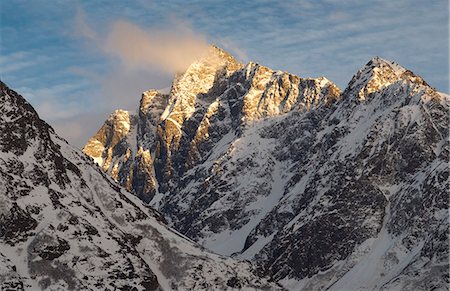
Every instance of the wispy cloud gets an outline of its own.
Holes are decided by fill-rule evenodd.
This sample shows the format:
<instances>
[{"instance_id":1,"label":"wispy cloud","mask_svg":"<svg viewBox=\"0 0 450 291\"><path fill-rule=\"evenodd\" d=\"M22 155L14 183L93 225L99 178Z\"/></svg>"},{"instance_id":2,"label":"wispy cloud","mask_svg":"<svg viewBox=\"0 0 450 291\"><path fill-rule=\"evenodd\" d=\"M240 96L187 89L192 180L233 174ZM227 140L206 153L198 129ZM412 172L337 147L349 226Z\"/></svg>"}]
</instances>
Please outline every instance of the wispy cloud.
<instances>
[{"instance_id":1,"label":"wispy cloud","mask_svg":"<svg viewBox=\"0 0 450 291\"><path fill-rule=\"evenodd\" d=\"M5 55L0 55L0 73L3 77L3 75L14 73L13 72L26 69L26 68L38 65L43 64L49 60L49 58L42 56L33 56L30 52L24 51L20 51L12 53Z\"/></svg>"},{"instance_id":2,"label":"wispy cloud","mask_svg":"<svg viewBox=\"0 0 450 291\"><path fill-rule=\"evenodd\" d=\"M204 36L194 32L186 22L172 18L173 22L171 26L163 29L145 28L124 20L117 20L110 23L106 37L101 37L88 25L85 14L80 8L76 14L75 30L79 34L87 38L103 52L108 56L114 57L118 58L126 70L147 69L156 69L171 73L176 73L185 70L192 62L206 54L208 49L208 44Z\"/></svg>"}]
</instances>

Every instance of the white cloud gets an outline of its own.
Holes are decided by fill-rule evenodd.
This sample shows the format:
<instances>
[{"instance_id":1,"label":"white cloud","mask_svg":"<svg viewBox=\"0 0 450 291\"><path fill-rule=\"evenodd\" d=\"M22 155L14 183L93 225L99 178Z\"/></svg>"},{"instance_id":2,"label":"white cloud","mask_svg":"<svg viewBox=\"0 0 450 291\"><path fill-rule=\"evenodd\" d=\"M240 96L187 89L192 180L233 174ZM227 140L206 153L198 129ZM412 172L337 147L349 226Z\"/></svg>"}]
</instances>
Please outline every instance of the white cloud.
<instances>
[{"instance_id":1,"label":"white cloud","mask_svg":"<svg viewBox=\"0 0 450 291\"><path fill-rule=\"evenodd\" d=\"M178 72L183 71L193 62L207 53L209 45L203 35L194 32L186 22L173 18L172 22L172 26L162 29L148 28L144 28L125 20L117 20L110 23L109 28L105 37L101 37L87 23L85 14L82 10L78 10L75 23L75 30L77 34L85 37L108 57L118 58L126 70L153 70L157 69L174 74Z\"/></svg>"}]
</instances>

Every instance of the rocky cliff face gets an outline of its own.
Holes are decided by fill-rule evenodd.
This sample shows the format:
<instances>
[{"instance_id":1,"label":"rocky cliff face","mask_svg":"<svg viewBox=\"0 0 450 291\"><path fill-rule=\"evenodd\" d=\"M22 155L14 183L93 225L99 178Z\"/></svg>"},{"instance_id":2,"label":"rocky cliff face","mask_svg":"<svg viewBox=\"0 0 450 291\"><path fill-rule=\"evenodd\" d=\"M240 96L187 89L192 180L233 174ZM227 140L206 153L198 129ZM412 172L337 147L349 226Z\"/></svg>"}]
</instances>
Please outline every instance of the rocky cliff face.
<instances>
[{"instance_id":1,"label":"rocky cliff face","mask_svg":"<svg viewBox=\"0 0 450 291\"><path fill-rule=\"evenodd\" d=\"M40 119L32 107L19 95L0 81L0 290L216 290L245 288L266 289L280 289L276 285L257 275L252 265L210 253L177 232L167 227L162 216L152 208L144 206L140 200L122 188L102 171L111 167L99 168L86 156L58 137L50 126ZM97 136L99 143L93 143L91 154L96 155L106 146L111 148L110 155L105 157L105 161L112 165L118 157L116 151L138 122L146 122L145 126L152 127L152 115L147 111L151 106L145 103L146 98L158 98L150 93L144 96L141 106L143 115L133 121L126 112L117 111L107 122ZM133 170L140 154L146 164L145 150L151 150L151 144L139 144L142 152L136 151L127 158L134 157L133 163L124 158L119 162L133 164Z\"/></svg>"},{"instance_id":2,"label":"rocky cliff face","mask_svg":"<svg viewBox=\"0 0 450 291\"><path fill-rule=\"evenodd\" d=\"M154 90L150 90L143 93L137 115L124 110L117 110L111 114L105 123L100 129L95 136L90 139L83 150L88 155L93 157L94 161L102 167L103 171L107 173L116 181L123 185L126 189L131 190L141 199L146 202L150 202L156 191L156 181L154 177L153 159L152 156L156 149L156 129L161 115L167 104L167 95Z\"/></svg>"},{"instance_id":3,"label":"rocky cliff face","mask_svg":"<svg viewBox=\"0 0 450 291\"><path fill-rule=\"evenodd\" d=\"M448 158L449 154L448 125L449 96L437 92L418 76L395 63L376 57L357 72L343 93L326 78L308 79L273 70L254 63L243 66L223 52L221 65L214 67L204 65L209 61L201 60L175 79L164 111L147 139L136 140L156 146L152 155L155 191L150 204L156 206L177 230L214 251L226 255L233 255L257 261L263 270L292 290L329 288L338 290L369 289L419 289L446 288L449 279L446 270L448 266ZM109 151L106 145L102 155ZM83 151L90 151L88 144Z\"/></svg>"}]
</instances>

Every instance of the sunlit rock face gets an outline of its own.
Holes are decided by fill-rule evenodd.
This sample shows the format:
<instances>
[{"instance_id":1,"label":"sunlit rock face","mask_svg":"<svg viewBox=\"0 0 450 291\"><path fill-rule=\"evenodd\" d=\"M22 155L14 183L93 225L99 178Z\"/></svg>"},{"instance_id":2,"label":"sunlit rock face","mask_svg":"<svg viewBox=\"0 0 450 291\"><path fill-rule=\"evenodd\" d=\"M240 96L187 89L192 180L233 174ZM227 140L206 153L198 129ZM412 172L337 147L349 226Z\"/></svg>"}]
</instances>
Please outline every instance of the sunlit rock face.
<instances>
[{"instance_id":1,"label":"sunlit rock face","mask_svg":"<svg viewBox=\"0 0 450 291\"><path fill-rule=\"evenodd\" d=\"M305 111L322 104L330 104L339 97L340 91L338 87L324 77L315 79L309 78L303 78L284 72L276 72L266 67L253 63L249 63L243 72L244 78L238 81L237 86L242 85L246 88L245 94L241 96L243 101L242 112L242 118L246 121L250 121L266 117L287 113L294 109L301 111Z\"/></svg>"},{"instance_id":2,"label":"sunlit rock face","mask_svg":"<svg viewBox=\"0 0 450 291\"><path fill-rule=\"evenodd\" d=\"M251 62L244 66L215 46L209 57L217 61L200 60L175 78L164 110L145 138L139 136L137 144L152 144L147 169L153 168L154 194L149 203L158 208L177 230L212 250L225 255L233 255L257 261L263 270L292 290L329 288L337 290L408 288L427 289L446 286L448 278L443 270L448 267L448 194L448 123L449 97L433 89L420 77L397 64L377 57L371 60L356 73L344 91L325 78L304 78L265 67Z\"/></svg>"},{"instance_id":3,"label":"sunlit rock face","mask_svg":"<svg viewBox=\"0 0 450 291\"><path fill-rule=\"evenodd\" d=\"M156 188L156 183L153 172L153 161L152 154L156 149L155 136L156 138L156 129L161 115L167 104L167 95L154 90L150 90L143 93L137 115L124 110L117 110L111 114L96 134L88 142L83 148L83 152L92 157L97 164L115 180L129 190L133 190L139 198L144 201L149 202L155 194Z\"/></svg>"},{"instance_id":4,"label":"sunlit rock face","mask_svg":"<svg viewBox=\"0 0 450 291\"><path fill-rule=\"evenodd\" d=\"M176 77L173 83L169 99L169 103L161 119L161 123L157 130L159 147L155 159L155 171L159 186L159 191L163 193L168 191L172 182L179 181L186 172L206 159L215 145L227 134L238 134L248 124L259 119L286 113L294 109L303 111L323 103L330 104L338 98L340 91L334 84L324 78L314 79L305 79L283 72L277 72L251 62L245 67L224 51L213 47L211 51L212 56L194 63L185 73ZM210 59L214 60L212 66Z\"/></svg>"},{"instance_id":5,"label":"sunlit rock face","mask_svg":"<svg viewBox=\"0 0 450 291\"><path fill-rule=\"evenodd\" d=\"M362 68L355 75L350 82L345 93L354 95L356 91L358 100L362 101L366 100L366 96L401 80L411 82L411 83L424 86L423 88L427 90L430 95L432 90L428 85L421 77L406 69L394 62L383 59L379 57L376 57L371 60Z\"/></svg>"},{"instance_id":6,"label":"sunlit rock face","mask_svg":"<svg viewBox=\"0 0 450 291\"><path fill-rule=\"evenodd\" d=\"M41 119L27 101L0 81L0 290L234 290L238 289L281 290L280 286L269 282L264 276L258 275L251 264L211 253L167 226L161 214L141 201L116 183L88 157L58 136L50 126ZM117 110L109 119L96 137L104 146L113 145L116 149L126 134L133 130L135 123L127 112ZM151 159L141 145L135 155L136 159L141 158L146 165ZM115 151L110 159L113 164L117 156ZM140 174L146 174L146 169L137 168Z\"/></svg>"},{"instance_id":7,"label":"sunlit rock face","mask_svg":"<svg viewBox=\"0 0 450 291\"><path fill-rule=\"evenodd\" d=\"M211 46L208 56L195 62L183 73L178 74L175 78L171 88L168 105L161 117L161 122L158 127L157 132L158 136L157 141L158 146L156 155L155 166L156 175L160 184L160 192L167 192L169 180L180 176L189 166L186 161L190 146L195 147L197 142L194 140L197 130L208 130L207 128L198 129L203 120L203 128L208 120L204 118L208 111L210 118L214 118L218 112L213 108L218 107L216 100L226 88L228 78L243 66L230 55L217 47Z\"/></svg>"},{"instance_id":8,"label":"sunlit rock face","mask_svg":"<svg viewBox=\"0 0 450 291\"><path fill-rule=\"evenodd\" d=\"M97 163L102 166L104 171L108 171L111 166L113 155L117 155L118 148L119 148L124 137L128 135L132 127L132 123L129 112L124 110L117 110L109 116L107 120L94 137L90 139L84 148L84 152L88 155L94 158ZM117 172L115 174L116 178ZM120 154L127 153L125 152Z\"/></svg>"}]
</instances>

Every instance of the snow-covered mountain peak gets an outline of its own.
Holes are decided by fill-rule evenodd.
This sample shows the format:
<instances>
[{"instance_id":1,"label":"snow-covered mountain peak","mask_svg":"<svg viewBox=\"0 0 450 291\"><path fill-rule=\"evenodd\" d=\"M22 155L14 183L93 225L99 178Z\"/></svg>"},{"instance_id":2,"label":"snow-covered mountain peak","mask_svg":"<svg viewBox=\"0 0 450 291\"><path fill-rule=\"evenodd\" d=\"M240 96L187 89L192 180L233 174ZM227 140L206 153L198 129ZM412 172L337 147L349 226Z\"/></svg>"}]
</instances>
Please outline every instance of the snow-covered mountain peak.
<instances>
[{"instance_id":1,"label":"snow-covered mountain peak","mask_svg":"<svg viewBox=\"0 0 450 291\"><path fill-rule=\"evenodd\" d=\"M209 50L208 55L209 58L214 58L220 62L218 63L225 63L230 67L229 70L235 70L242 67L242 63L241 63L237 60L229 53L221 48L213 44L209 46Z\"/></svg>"},{"instance_id":2,"label":"snow-covered mountain peak","mask_svg":"<svg viewBox=\"0 0 450 291\"><path fill-rule=\"evenodd\" d=\"M396 62L385 59L379 56L375 56L364 66L373 68L377 67L381 68L385 66L388 66L394 70L398 74L400 74L407 70Z\"/></svg>"},{"instance_id":3,"label":"snow-covered mountain peak","mask_svg":"<svg viewBox=\"0 0 450 291\"><path fill-rule=\"evenodd\" d=\"M229 73L233 72L243 67L243 64L237 60L230 54L224 50L214 45L210 45L208 48L207 53L200 58L193 62L187 69L184 73L178 75L176 79L179 79L180 76L183 81L183 76L188 77L193 77L197 76L204 77L209 74L215 74L219 71L224 70Z\"/></svg>"},{"instance_id":4,"label":"snow-covered mountain peak","mask_svg":"<svg viewBox=\"0 0 450 291\"><path fill-rule=\"evenodd\" d=\"M384 88L388 87L396 83L400 84L409 85L414 87L423 86L427 87L426 90L431 90L428 84L420 77L396 63L377 56L373 58L354 75L345 91L345 93L353 98L362 102L370 99L369 95Z\"/></svg>"},{"instance_id":5,"label":"snow-covered mountain peak","mask_svg":"<svg viewBox=\"0 0 450 291\"><path fill-rule=\"evenodd\" d=\"M222 90L225 85L227 78L236 71L244 66L228 53L221 49L215 46L210 46L207 55L191 64L184 73L176 75L172 83L170 93L169 106L162 116L162 119L170 118L179 124L183 124L185 120L189 119L196 110L196 106L201 106L202 101L212 95L217 95L218 91Z\"/></svg>"}]
</instances>

